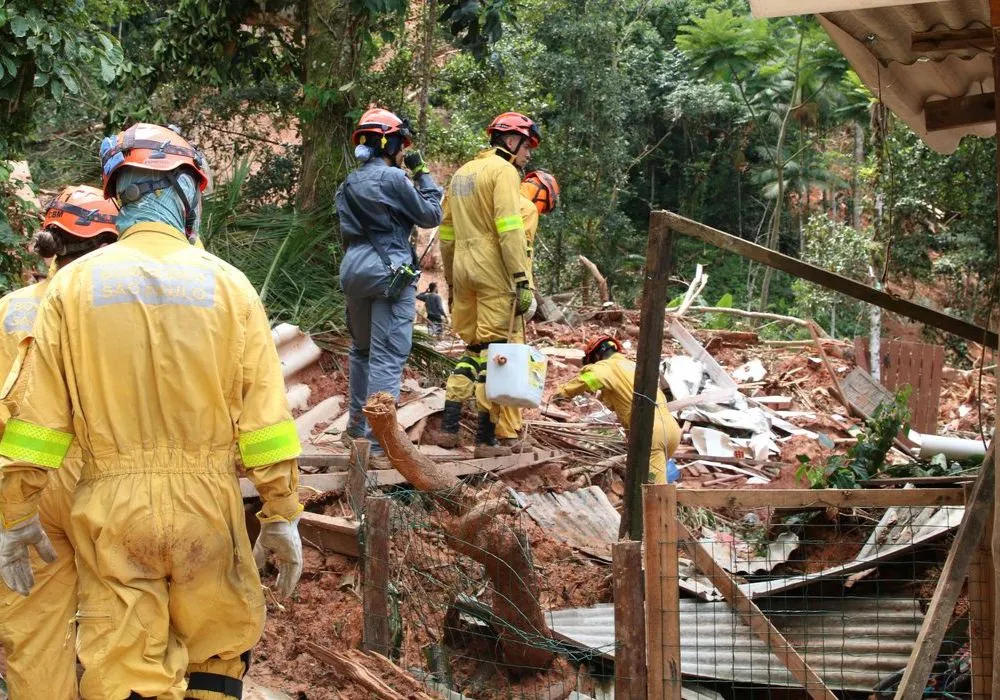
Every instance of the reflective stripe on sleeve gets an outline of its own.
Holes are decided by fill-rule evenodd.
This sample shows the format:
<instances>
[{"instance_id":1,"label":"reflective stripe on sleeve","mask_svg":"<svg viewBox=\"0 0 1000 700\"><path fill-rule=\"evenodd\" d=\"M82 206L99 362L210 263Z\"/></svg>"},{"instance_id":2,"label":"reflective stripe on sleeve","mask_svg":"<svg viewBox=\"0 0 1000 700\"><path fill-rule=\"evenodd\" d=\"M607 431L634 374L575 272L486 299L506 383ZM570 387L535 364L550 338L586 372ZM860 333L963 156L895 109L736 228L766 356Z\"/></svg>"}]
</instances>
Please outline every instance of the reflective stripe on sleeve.
<instances>
[{"instance_id":1,"label":"reflective stripe on sleeve","mask_svg":"<svg viewBox=\"0 0 1000 700\"><path fill-rule=\"evenodd\" d=\"M244 466L249 469L265 466L296 457L301 453L301 449L294 421L288 420L277 424L239 435L239 447Z\"/></svg>"},{"instance_id":2,"label":"reflective stripe on sleeve","mask_svg":"<svg viewBox=\"0 0 1000 700\"><path fill-rule=\"evenodd\" d=\"M439 239L442 241L455 241L455 231L453 226L447 225L441 225L439 228Z\"/></svg>"},{"instance_id":3,"label":"reflective stripe on sleeve","mask_svg":"<svg viewBox=\"0 0 1000 700\"><path fill-rule=\"evenodd\" d=\"M0 455L15 460L21 460L47 468L59 468L72 442L74 436L70 433L62 432L17 419L13 419L7 425L0 446Z\"/></svg>"},{"instance_id":4,"label":"reflective stripe on sleeve","mask_svg":"<svg viewBox=\"0 0 1000 700\"><path fill-rule=\"evenodd\" d=\"M599 378L593 373L589 371L585 371L580 374L580 379L585 383L589 390L597 392L602 389L603 385Z\"/></svg>"},{"instance_id":5,"label":"reflective stripe on sleeve","mask_svg":"<svg viewBox=\"0 0 1000 700\"><path fill-rule=\"evenodd\" d=\"M495 219L495 223L498 233L502 234L503 233L521 228L523 225L523 221L521 215L512 215L510 216L502 217Z\"/></svg>"}]
</instances>

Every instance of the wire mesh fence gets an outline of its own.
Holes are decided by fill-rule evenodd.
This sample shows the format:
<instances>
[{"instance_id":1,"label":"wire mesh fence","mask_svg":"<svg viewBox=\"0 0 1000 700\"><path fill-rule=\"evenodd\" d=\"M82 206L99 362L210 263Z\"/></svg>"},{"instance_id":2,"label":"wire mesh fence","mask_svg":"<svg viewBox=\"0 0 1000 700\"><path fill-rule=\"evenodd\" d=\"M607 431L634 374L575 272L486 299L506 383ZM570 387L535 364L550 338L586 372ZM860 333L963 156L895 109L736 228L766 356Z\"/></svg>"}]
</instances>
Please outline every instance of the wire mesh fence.
<instances>
[{"instance_id":1,"label":"wire mesh fence","mask_svg":"<svg viewBox=\"0 0 1000 700\"><path fill-rule=\"evenodd\" d=\"M897 492L889 499L880 491L820 492L715 491L707 495L654 486L646 495L646 574L650 698L690 697L711 698L894 698L908 664L955 533L963 517L962 491L957 488L943 498L918 489ZM952 698L988 698L991 692L982 674L990 662L992 570L981 557L975 561L952 615L923 697Z\"/></svg>"},{"instance_id":2,"label":"wire mesh fence","mask_svg":"<svg viewBox=\"0 0 1000 700\"><path fill-rule=\"evenodd\" d=\"M552 632L549 611L575 600L612 602L612 568L563 546L554 544L518 504L516 494L499 483L480 483L445 492L426 492L404 488L365 501L362 556L364 562L365 646L384 655L436 693L448 698L611 698L614 682L612 665L602 653L560 640Z\"/></svg>"}]
</instances>

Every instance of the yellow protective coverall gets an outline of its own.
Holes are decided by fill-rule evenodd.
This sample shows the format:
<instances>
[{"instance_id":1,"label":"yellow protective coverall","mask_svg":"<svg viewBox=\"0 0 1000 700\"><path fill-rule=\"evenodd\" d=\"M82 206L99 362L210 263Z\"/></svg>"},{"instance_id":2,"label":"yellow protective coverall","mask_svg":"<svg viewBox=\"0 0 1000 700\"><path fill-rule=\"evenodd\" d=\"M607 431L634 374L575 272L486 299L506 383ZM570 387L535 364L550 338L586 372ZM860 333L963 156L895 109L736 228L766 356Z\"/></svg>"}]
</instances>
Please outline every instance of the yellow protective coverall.
<instances>
[{"instance_id":1,"label":"yellow protective coverall","mask_svg":"<svg viewBox=\"0 0 1000 700\"><path fill-rule=\"evenodd\" d=\"M489 413L493 424L498 423L500 406L495 406L486 398L485 387L487 345L507 340L516 284L530 281L530 269L522 212L521 179L515 167L491 148L483 151L454 174L447 188L443 220L438 233L442 243L452 250L443 252L445 275L453 296L452 325L467 346L478 346L480 350L477 378L476 396L480 411Z\"/></svg>"},{"instance_id":2,"label":"yellow protective coverall","mask_svg":"<svg viewBox=\"0 0 1000 700\"><path fill-rule=\"evenodd\" d=\"M0 638L5 648L7 669L6 678L10 697L14 699L51 698L55 700L76 700L77 682L74 617L77 609L77 579L73 547L68 536L72 495L81 471L80 451L74 442L61 468L43 491L39 502L40 520L58 556L54 562L45 564L32 548L31 562L35 575L35 584L29 596L25 597L0 585ZM5 295L0 301L0 371L6 377L18 358L19 344L27 347L39 304L49 284L48 279ZM5 425L9 417L5 406L0 411L0 418ZM10 396L15 405L18 397Z\"/></svg>"},{"instance_id":3,"label":"yellow protective coverall","mask_svg":"<svg viewBox=\"0 0 1000 700\"><path fill-rule=\"evenodd\" d=\"M7 527L33 516L51 469L57 469L74 435L80 443L84 465L72 506L71 523L79 574L78 653L85 668L80 691L86 700L122 700L131 694L168 700L191 698L218 700L240 696L239 683L264 626L265 604L248 537L236 469L236 448L265 505L257 517L264 521L295 518L302 510L297 495L297 455L301 451L287 404L281 370L263 306L251 285L240 271L189 244L183 233L165 224L139 223L127 229L116 243L72 263L53 280L38 310L23 403L7 426L0 448L4 458L0 495L0 515Z\"/></svg>"},{"instance_id":4,"label":"yellow protective coverall","mask_svg":"<svg viewBox=\"0 0 1000 700\"><path fill-rule=\"evenodd\" d=\"M601 392L600 400L616 414L627 433L630 425L634 388L635 363L619 352L609 357L584 367L578 377L566 383L557 392L568 397L573 397L585 392ZM663 393L657 389L657 400L649 465L651 483L666 483L666 461L676 450L680 441L680 428L666 406L666 399Z\"/></svg>"},{"instance_id":5,"label":"yellow protective coverall","mask_svg":"<svg viewBox=\"0 0 1000 700\"><path fill-rule=\"evenodd\" d=\"M485 378L486 347L474 342L470 343L462 333L462 329L456 325L456 330L467 344L466 352L459 359L446 384L446 401L464 402L474 396L477 378L481 373ZM519 198L519 210L522 220L526 243L527 273L530 287L534 288L533 271L533 247L539 223L539 211L530 199L521 194ZM453 295L458 298L452 284L452 273L454 262L455 240L454 227L451 223L449 200L447 196L444 201L444 221L439 232L440 246L448 283ZM497 405L494 409L497 438L517 438L522 426L521 411L517 407ZM515 319L514 332L510 342L524 342L524 326L519 319ZM509 324L509 307L507 320Z\"/></svg>"}]
</instances>

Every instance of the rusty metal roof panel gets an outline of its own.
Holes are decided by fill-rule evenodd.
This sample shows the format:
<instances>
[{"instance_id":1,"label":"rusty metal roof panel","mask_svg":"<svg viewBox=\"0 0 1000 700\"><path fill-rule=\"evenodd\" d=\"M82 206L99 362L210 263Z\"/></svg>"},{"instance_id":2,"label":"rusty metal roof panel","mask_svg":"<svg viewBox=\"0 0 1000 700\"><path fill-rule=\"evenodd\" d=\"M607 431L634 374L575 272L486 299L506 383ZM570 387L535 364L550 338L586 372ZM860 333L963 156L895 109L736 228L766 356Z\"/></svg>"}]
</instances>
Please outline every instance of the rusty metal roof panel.
<instances>
[{"instance_id":1,"label":"rusty metal roof panel","mask_svg":"<svg viewBox=\"0 0 1000 700\"><path fill-rule=\"evenodd\" d=\"M611 547L617 541L620 522L620 516L601 489L595 486L562 493L516 493L521 505L527 509L527 514L551 535L584 552L604 561L611 562Z\"/></svg>"},{"instance_id":2,"label":"rusty metal roof panel","mask_svg":"<svg viewBox=\"0 0 1000 700\"><path fill-rule=\"evenodd\" d=\"M879 681L905 667L924 616L913 599L836 598L832 599L796 598L784 601L762 600L761 607L775 626L806 659L832 690L870 691ZM727 603L682 599L680 604L682 673L686 676L768 686L801 687L782 664L734 613ZM612 604L549 612L551 629L558 637L610 659L614 657L614 613Z\"/></svg>"}]
</instances>

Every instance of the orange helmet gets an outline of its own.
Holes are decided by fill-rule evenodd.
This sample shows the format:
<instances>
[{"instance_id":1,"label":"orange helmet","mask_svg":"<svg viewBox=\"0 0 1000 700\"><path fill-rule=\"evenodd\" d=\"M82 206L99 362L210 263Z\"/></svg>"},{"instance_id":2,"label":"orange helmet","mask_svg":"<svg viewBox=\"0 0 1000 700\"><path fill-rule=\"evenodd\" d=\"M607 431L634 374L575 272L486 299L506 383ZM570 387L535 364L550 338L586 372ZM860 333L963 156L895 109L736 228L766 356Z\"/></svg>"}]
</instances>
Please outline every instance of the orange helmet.
<instances>
[{"instance_id":1,"label":"orange helmet","mask_svg":"<svg viewBox=\"0 0 1000 700\"><path fill-rule=\"evenodd\" d=\"M486 130L488 135L492 137L494 133L501 134L512 133L521 135L529 140L528 144L530 148L537 148L541 137L539 128L531 119L520 113L514 112L506 112L495 117Z\"/></svg>"},{"instance_id":2,"label":"orange helmet","mask_svg":"<svg viewBox=\"0 0 1000 700\"><path fill-rule=\"evenodd\" d=\"M44 217L43 228L55 227L75 237L86 239L93 238L103 233L108 233L117 237L118 233L115 224L118 208L113 200L105 199L100 189L84 185L66 187L47 206Z\"/></svg>"},{"instance_id":3,"label":"orange helmet","mask_svg":"<svg viewBox=\"0 0 1000 700\"><path fill-rule=\"evenodd\" d=\"M524 178L521 187L522 193L535 204L540 214L550 213L558 204L560 189L557 181L551 173L543 170L534 170L527 173Z\"/></svg>"},{"instance_id":4,"label":"orange helmet","mask_svg":"<svg viewBox=\"0 0 1000 700\"><path fill-rule=\"evenodd\" d=\"M139 122L113 137L107 137L102 141L100 151L102 166L104 196L108 198L116 196L115 181L122 168L128 167L167 172L186 166L197 175L199 189L204 192L211 184L211 174L203 154L172 128Z\"/></svg>"},{"instance_id":5,"label":"orange helmet","mask_svg":"<svg viewBox=\"0 0 1000 700\"><path fill-rule=\"evenodd\" d=\"M408 120L399 118L396 114L382 108L373 108L368 110L362 115L352 136L352 140L355 146L364 143L364 134L373 134L383 139L387 136L398 133L402 138L403 147L409 147L412 143L413 132L409 124ZM381 145L385 145L384 140Z\"/></svg>"},{"instance_id":6,"label":"orange helmet","mask_svg":"<svg viewBox=\"0 0 1000 700\"><path fill-rule=\"evenodd\" d=\"M603 335L595 338L588 342L584 349L585 354L584 363L591 364L597 361L596 356L605 349L606 344L613 346L617 352L623 352L623 348L620 342L611 336Z\"/></svg>"}]
</instances>

